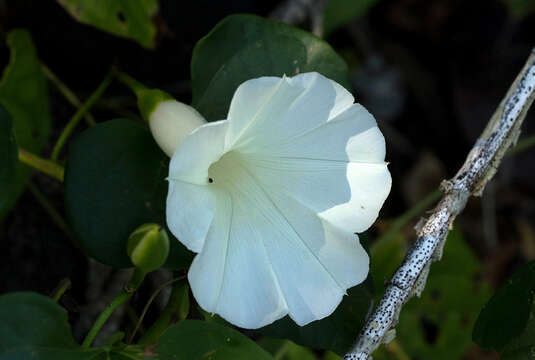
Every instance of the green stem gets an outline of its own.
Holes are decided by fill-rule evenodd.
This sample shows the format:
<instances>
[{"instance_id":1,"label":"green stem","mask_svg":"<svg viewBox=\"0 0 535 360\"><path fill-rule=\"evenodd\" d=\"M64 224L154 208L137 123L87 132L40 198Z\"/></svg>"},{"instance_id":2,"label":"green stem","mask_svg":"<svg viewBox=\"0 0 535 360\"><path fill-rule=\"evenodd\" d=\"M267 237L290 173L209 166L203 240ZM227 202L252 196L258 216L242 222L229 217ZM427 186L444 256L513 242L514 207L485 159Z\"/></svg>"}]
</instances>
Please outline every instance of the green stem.
<instances>
[{"instance_id":1,"label":"green stem","mask_svg":"<svg viewBox=\"0 0 535 360\"><path fill-rule=\"evenodd\" d=\"M127 344L131 344L133 340L136 333L141 325L146 314L150 306L159 293L166 287L184 278L184 276L181 277L177 278L176 278L166 282L156 289L147 302L144 308L134 329L127 342Z\"/></svg>"},{"instance_id":2,"label":"green stem","mask_svg":"<svg viewBox=\"0 0 535 360\"><path fill-rule=\"evenodd\" d=\"M66 141L76 127L80 120L102 95L109 85L111 83L112 77L111 73L109 73L97 88L90 96L86 101L78 110L73 116L67 124L63 130L54 147L51 157L52 160L57 160L62 149Z\"/></svg>"},{"instance_id":3,"label":"green stem","mask_svg":"<svg viewBox=\"0 0 535 360\"><path fill-rule=\"evenodd\" d=\"M48 79L54 84L59 91L71 105L78 109L80 108L82 104L78 97L74 93L73 91L69 89L67 85L60 80L44 63L41 63L41 67L43 72ZM92 126L96 125L96 122L92 115L88 112L83 116L88 124L88 125Z\"/></svg>"},{"instance_id":4,"label":"green stem","mask_svg":"<svg viewBox=\"0 0 535 360\"><path fill-rule=\"evenodd\" d=\"M57 303L59 300L63 295L71 286L71 282L69 279L65 279L61 281L57 289L52 297L52 300Z\"/></svg>"},{"instance_id":5,"label":"green stem","mask_svg":"<svg viewBox=\"0 0 535 360\"><path fill-rule=\"evenodd\" d=\"M19 161L52 177L62 182L64 178L64 168L56 163L52 161L44 159L38 156L28 152L23 149L19 147L19 151L18 158L19 156Z\"/></svg>"},{"instance_id":6,"label":"green stem","mask_svg":"<svg viewBox=\"0 0 535 360\"><path fill-rule=\"evenodd\" d=\"M126 313L132 326L135 327L137 324L139 320L139 317L136 312L134 308L129 304L128 304L126 309ZM139 328L139 332L142 334L144 334L145 330L142 325Z\"/></svg>"},{"instance_id":7,"label":"green stem","mask_svg":"<svg viewBox=\"0 0 535 360\"><path fill-rule=\"evenodd\" d=\"M517 144L513 147L512 147L507 151L506 156L513 156L528 149L534 145L535 145L535 135L532 135L517 142Z\"/></svg>"},{"instance_id":8,"label":"green stem","mask_svg":"<svg viewBox=\"0 0 535 360\"><path fill-rule=\"evenodd\" d=\"M187 317L187 308L185 312L184 310L186 302L189 309L189 290L187 283L175 282L173 286L169 301L157 320L155 322L138 341L138 345L147 345L155 343L163 332L171 325ZM171 281L176 281L182 278L174 279Z\"/></svg>"},{"instance_id":9,"label":"green stem","mask_svg":"<svg viewBox=\"0 0 535 360\"><path fill-rule=\"evenodd\" d=\"M375 249L382 243L388 242L394 236L407 224L414 218L436 201L440 198L441 194L440 190L436 190L428 194L424 199L423 199L406 212L394 220L388 230L373 243L371 249L372 255Z\"/></svg>"},{"instance_id":10,"label":"green stem","mask_svg":"<svg viewBox=\"0 0 535 360\"><path fill-rule=\"evenodd\" d=\"M67 223L55 208L50 204L48 200L38 189L31 181L27 185L29 190L39 203L41 206L50 217L57 226L71 239L76 247L79 248L79 244L75 243L75 238L70 228Z\"/></svg>"},{"instance_id":11,"label":"green stem","mask_svg":"<svg viewBox=\"0 0 535 360\"><path fill-rule=\"evenodd\" d=\"M147 87L127 74L115 70L114 74L118 80L132 90L136 95L136 96L139 95L139 92L147 89Z\"/></svg>"},{"instance_id":12,"label":"green stem","mask_svg":"<svg viewBox=\"0 0 535 360\"><path fill-rule=\"evenodd\" d=\"M82 344L82 348L89 348L100 330L114 311L121 305L130 299L139 286L143 280L146 274L137 268L136 268L128 284L122 289L120 293L105 309L99 316L92 327L84 340Z\"/></svg>"}]
</instances>

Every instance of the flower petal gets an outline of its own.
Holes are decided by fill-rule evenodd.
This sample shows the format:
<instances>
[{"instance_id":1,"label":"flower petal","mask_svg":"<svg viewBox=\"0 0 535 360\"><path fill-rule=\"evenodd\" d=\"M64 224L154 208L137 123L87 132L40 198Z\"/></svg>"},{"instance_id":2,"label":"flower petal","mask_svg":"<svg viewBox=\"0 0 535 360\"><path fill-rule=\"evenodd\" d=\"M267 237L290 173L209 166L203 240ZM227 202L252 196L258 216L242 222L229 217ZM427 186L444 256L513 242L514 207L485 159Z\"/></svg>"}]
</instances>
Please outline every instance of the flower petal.
<instances>
[{"instance_id":1,"label":"flower petal","mask_svg":"<svg viewBox=\"0 0 535 360\"><path fill-rule=\"evenodd\" d=\"M254 149L270 144L275 144L298 135L336 116L352 104L354 100L351 94L341 86L318 73L304 73L291 78L285 77L281 78L266 77L250 80L242 84L237 90L232 100L228 118L230 122L229 133L227 134L226 149L240 149L246 147L245 151L250 152Z\"/></svg>"},{"instance_id":2,"label":"flower petal","mask_svg":"<svg viewBox=\"0 0 535 360\"><path fill-rule=\"evenodd\" d=\"M167 224L172 233L191 251L199 252L202 248L211 223L214 216L215 204L215 197L212 187L207 186L208 182L208 169L211 163L221 157L223 149L224 134L227 128L227 121L220 121L201 126L182 141L171 159L168 178L169 186L166 209Z\"/></svg>"},{"instance_id":3,"label":"flower petal","mask_svg":"<svg viewBox=\"0 0 535 360\"><path fill-rule=\"evenodd\" d=\"M173 234L178 239L190 250L194 252L200 252L202 248L210 226L214 217L215 203L215 195L210 187L203 185L198 185L175 180L170 180L166 208L166 215L168 227Z\"/></svg>"},{"instance_id":4,"label":"flower petal","mask_svg":"<svg viewBox=\"0 0 535 360\"><path fill-rule=\"evenodd\" d=\"M224 138L229 124L226 120L216 121L201 126L195 130L181 142L172 157L169 168L169 180L178 180L195 184L203 185L208 184L208 169L212 163L218 160L224 153Z\"/></svg>"},{"instance_id":5,"label":"flower petal","mask_svg":"<svg viewBox=\"0 0 535 360\"><path fill-rule=\"evenodd\" d=\"M339 303L347 288L363 281L368 271L368 258L355 236L325 223L311 210L282 193L268 192L246 167L235 165L231 180L226 181L228 193L232 194L232 205L223 206L219 200L217 214L202 252L194 260L189 275L193 291L201 306L207 310L216 312L230 321L242 327L253 328L263 326L289 312L291 316L300 326L331 314ZM220 214L233 214L222 220L218 220ZM228 241L227 247L220 244Z\"/></svg>"},{"instance_id":6,"label":"flower petal","mask_svg":"<svg viewBox=\"0 0 535 360\"><path fill-rule=\"evenodd\" d=\"M278 209L301 239L329 273L344 290L361 283L365 280L369 271L369 257L359 241L358 236L350 231L344 231L324 220L303 204L281 192L270 192L270 197Z\"/></svg>"},{"instance_id":7,"label":"flower petal","mask_svg":"<svg viewBox=\"0 0 535 360\"><path fill-rule=\"evenodd\" d=\"M275 158L244 156L246 165L262 182L271 193L282 192L309 208L334 225L348 232L362 232L371 226L377 217L380 209L389 193L392 179L385 163L374 164L351 162L320 160L304 158Z\"/></svg>"},{"instance_id":8,"label":"flower petal","mask_svg":"<svg viewBox=\"0 0 535 360\"><path fill-rule=\"evenodd\" d=\"M194 296L202 308L213 313L217 313L235 325L245 328L258 328L266 325L284 316L288 311L270 264L260 237L259 231L255 226L256 218L243 203L236 199L235 195L231 197L224 189L218 192L217 211L218 215L214 220L202 252L196 256L189 270L188 276Z\"/></svg>"},{"instance_id":9,"label":"flower petal","mask_svg":"<svg viewBox=\"0 0 535 360\"><path fill-rule=\"evenodd\" d=\"M277 144L264 146L258 153L269 157L318 159L349 162L384 163L385 155L385 140L372 115L360 104L353 104L335 117L294 137Z\"/></svg>"},{"instance_id":10,"label":"flower petal","mask_svg":"<svg viewBox=\"0 0 535 360\"><path fill-rule=\"evenodd\" d=\"M312 247L298 230L310 224L301 223L301 225L290 222L277 204L279 203L261 184L255 174L244 168L242 172L236 174L235 191L240 191L244 203L250 214L254 214L255 221L253 225L257 230L265 247L274 272L277 277L280 288L288 307L289 315L300 325L304 325L310 322L330 315L339 303L346 290L345 284L339 282L334 274L328 269L319 256L320 246ZM316 226L320 236L319 243L326 243L325 236L321 226ZM356 257L353 261L360 260Z\"/></svg>"}]
</instances>

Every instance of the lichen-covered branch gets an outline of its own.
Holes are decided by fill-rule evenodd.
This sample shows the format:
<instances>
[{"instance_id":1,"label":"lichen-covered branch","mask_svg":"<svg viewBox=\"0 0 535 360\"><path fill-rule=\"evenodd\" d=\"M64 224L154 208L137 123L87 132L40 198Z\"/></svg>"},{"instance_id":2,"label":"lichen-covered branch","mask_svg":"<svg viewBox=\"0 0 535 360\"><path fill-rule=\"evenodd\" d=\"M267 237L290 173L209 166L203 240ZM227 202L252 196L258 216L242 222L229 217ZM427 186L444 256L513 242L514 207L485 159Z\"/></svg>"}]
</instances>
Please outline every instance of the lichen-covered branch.
<instances>
[{"instance_id":1,"label":"lichen-covered branch","mask_svg":"<svg viewBox=\"0 0 535 360\"><path fill-rule=\"evenodd\" d=\"M344 360L365 360L384 342L388 342L392 337L399 314L404 304L415 294L419 296L424 288L431 263L440 259L447 234L454 220L464 208L470 195L480 196L486 184L496 172L507 149L517 141L522 123L529 108L535 97L535 49L533 49L526 63L469 154L460 170L451 180L444 181L441 185L444 194L442 199L422 227L418 231L418 237L408 252L404 260L393 276L380 303L369 317L360 333L355 346L345 355Z\"/></svg>"}]
</instances>

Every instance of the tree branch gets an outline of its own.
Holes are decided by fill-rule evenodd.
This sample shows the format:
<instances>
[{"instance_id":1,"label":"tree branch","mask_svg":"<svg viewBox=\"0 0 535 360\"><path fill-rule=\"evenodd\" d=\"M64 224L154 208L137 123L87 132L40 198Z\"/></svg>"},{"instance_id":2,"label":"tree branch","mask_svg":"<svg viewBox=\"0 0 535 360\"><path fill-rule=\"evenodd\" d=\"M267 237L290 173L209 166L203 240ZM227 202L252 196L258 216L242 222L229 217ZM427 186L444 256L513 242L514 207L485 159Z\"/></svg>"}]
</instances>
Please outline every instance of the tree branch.
<instances>
[{"instance_id":1,"label":"tree branch","mask_svg":"<svg viewBox=\"0 0 535 360\"><path fill-rule=\"evenodd\" d=\"M398 321L399 314L404 304L415 294L419 296L424 289L431 263L441 259L443 247L448 233L456 216L461 213L471 195L480 196L486 184L496 172L504 155L510 146L515 144L520 133L520 127L531 104L535 97L535 49L533 49L525 65L515 80L481 135L469 153L464 164L452 179L443 181L441 185L444 194L441 200L425 223L418 231L418 236L399 268L395 272L379 304L367 320L359 335L355 347L344 356L344 360L364 360L384 342L390 341L395 333L394 328Z\"/></svg>"}]
</instances>

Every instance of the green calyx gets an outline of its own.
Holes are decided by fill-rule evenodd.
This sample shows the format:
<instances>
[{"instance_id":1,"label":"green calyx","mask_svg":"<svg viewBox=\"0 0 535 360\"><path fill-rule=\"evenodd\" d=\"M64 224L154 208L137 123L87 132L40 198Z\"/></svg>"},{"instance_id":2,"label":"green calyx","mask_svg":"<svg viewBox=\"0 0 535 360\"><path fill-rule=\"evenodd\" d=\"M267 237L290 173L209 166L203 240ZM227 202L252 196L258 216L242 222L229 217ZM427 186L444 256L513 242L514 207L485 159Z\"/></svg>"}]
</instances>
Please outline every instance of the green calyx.
<instances>
[{"instance_id":1,"label":"green calyx","mask_svg":"<svg viewBox=\"0 0 535 360\"><path fill-rule=\"evenodd\" d=\"M150 116L156 108L159 103L169 100L175 100L170 94L158 89L150 89L127 74L120 72L116 72L117 79L130 88L136 95L138 102L138 107L142 116L145 121L149 122Z\"/></svg>"},{"instance_id":2,"label":"green calyx","mask_svg":"<svg viewBox=\"0 0 535 360\"><path fill-rule=\"evenodd\" d=\"M137 90L136 93L138 100L138 107L142 116L145 121L149 122L150 116L161 102L169 100L174 100L174 98L170 95L165 92L158 89L145 89L147 88Z\"/></svg>"},{"instance_id":3,"label":"green calyx","mask_svg":"<svg viewBox=\"0 0 535 360\"><path fill-rule=\"evenodd\" d=\"M129 237L127 245L127 253L134 265L139 269L146 273L153 271L161 267L165 262L169 253L169 238L164 228L157 224L150 223L142 225L135 230Z\"/></svg>"}]
</instances>

